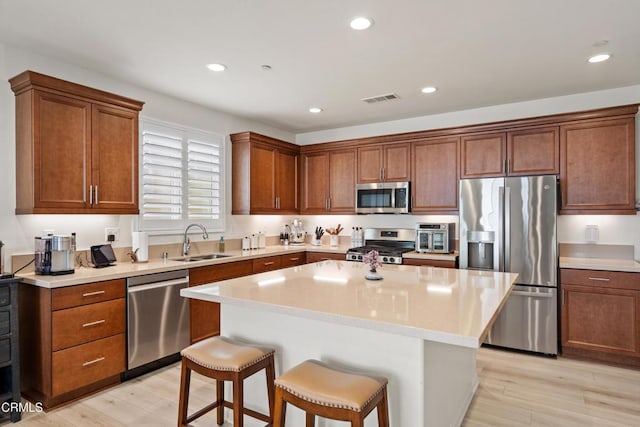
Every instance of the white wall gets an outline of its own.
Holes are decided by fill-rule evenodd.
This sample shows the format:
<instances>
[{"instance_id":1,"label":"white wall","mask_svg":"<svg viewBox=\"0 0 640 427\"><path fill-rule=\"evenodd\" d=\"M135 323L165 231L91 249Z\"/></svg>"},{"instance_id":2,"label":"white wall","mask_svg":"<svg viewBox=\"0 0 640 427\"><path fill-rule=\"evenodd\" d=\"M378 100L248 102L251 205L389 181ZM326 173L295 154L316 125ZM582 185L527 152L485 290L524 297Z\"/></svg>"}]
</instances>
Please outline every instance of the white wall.
<instances>
[{"instance_id":1,"label":"white wall","mask_svg":"<svg viewBox=\"0 0 640 427\"><path fill-rule=\"evenodd\" d=\"M230 165L231 152L228 134L236 132L251 130L288 141L295 141L295 135L266 125L202 107L116 80L102 74L63 62L57 59L43 56L0 43L0 228L0 238L5 244L5 261L9 263L9 254L33 252L33 237L41 235L44 229L54 229L57 234L77 233L79 249L87 249L90 245L104 242L104 227L120 227L120 240L113 246L130 246L132 223L136 216L122 215L15 215L15 101L8 79L28 69L146 102L140 116L181 124L227 135L226 156ZM230 234L241 234L250 227L245 224L254 222L250 217L229 217L227 228ZM180 236L157 236L151 238L150 244L180 241ZM229 167L226 172L227 186L230 190L231 176ZM230 191L228 191L226 203L228 212L231 206Z\"/></svg>"}]
</instances>

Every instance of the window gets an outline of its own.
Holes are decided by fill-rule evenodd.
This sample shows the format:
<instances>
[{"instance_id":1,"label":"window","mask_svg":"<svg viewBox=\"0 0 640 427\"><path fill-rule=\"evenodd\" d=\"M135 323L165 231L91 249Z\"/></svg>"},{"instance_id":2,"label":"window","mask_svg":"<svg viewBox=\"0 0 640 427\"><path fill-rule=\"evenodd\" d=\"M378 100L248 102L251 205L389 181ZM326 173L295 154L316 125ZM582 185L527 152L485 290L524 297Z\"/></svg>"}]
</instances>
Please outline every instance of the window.
<instances>
[{"instance_id":1,"label":"window","mask_svg":"<svg viewBox=\"0 0 640 427\"><path fill-rule=\"evenodd\" d=\"M147 119L142 119L141 124L141 168L140 179L141 207L139 229L158 234L182 231L191 222L201 223L210 231L224 231L224 136Z\"/></svg>"}]
</instances>

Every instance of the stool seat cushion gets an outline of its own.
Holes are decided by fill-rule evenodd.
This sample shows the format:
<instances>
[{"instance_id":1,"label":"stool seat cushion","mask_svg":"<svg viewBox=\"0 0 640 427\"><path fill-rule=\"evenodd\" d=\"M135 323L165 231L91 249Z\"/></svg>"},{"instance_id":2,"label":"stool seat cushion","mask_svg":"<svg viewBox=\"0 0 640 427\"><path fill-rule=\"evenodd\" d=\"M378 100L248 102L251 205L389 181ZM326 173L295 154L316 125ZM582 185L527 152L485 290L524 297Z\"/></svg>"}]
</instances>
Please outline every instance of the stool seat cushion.
<instances>
[{"instance_id":1,"label":"stool seat cushion","mask_svg":"<svg viewBox=\"0 0 640 427\"><path fill-rule=\"evenodd\" d=\"M239 372L268 357L274 353L274 349L245 344L237 342L225 337L212 337L196 343L182 350L180 355L202 366L214 370Z\"/></svg>"},{"instance_id":2,"label":"stool seat cushion","mask_svg":"<svg viewBox=\"0 0 640 427\"><path fill-rule=\"evenodd\" d=\"M302 399L319 405L346 409L359 412L382 391L388 382L386 378L361 375L331 368L315 360L308 360L289 370L276 379L275 385Z\"/></svg>"}]
</instances>

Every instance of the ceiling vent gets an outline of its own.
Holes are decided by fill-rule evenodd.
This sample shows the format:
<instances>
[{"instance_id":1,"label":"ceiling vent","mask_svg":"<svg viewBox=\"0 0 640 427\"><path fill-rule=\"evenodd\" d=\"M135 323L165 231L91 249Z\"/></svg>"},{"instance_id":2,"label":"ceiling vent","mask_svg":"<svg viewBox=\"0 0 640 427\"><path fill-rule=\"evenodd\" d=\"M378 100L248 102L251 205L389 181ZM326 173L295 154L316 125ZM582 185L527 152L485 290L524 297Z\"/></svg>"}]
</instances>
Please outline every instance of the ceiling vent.
<instances>
[{"instance_id":1,"label":"ceiling vent","mask_svg":"<svg viewBox=\"0 0 640 427\"><path fill-rule=\"evenodd\" d=\"M394 93L391 93L387 94L364 98L361 100L369 104L377 103L381 102L394 100L399 99L398 95Z\"/></svg>"}]
</instances>

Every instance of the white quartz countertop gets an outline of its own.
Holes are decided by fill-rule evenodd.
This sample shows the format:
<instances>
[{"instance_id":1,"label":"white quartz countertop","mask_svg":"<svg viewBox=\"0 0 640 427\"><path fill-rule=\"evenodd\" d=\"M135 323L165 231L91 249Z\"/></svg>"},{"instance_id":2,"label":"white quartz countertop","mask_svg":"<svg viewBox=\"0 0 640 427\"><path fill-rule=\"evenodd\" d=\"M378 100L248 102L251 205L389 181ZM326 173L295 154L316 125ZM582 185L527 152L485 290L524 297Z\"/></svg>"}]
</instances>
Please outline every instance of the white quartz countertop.
<instances>
[{"instance_id":1,"label":"white quartz countertop","mask_svg":"<svg viewBox=\"0 0 640 427\"><path fill-rule=\"evenodd\" d=\"M367 264L343 261L325 261L183 289L180 294L186 297L246 307L352 326L367 328L465 347L478 348L508 296L518 274L400 265L386 265L378 270L384 278L378 281L366 280Z\"/></svg>"},{"instance_id":2,"label":"white quartz countertop","mask_svg":"<svg viewBox=\"0 0 640 427\"><path fill-rule=\"evenodd\" d=\"M632 272L636 272L640 273L640 263L632 259L621 259L599 258L582 258L560 257L559 262L560 268L575 269L604 270L611 271Z\"/></svg>"},{"instance_id":3,"label":"white quartz countertop","mask_svg":"<svg viewBox=\"0 0 640 427\"><path fill-rule=\"evenodd\" d=\"M286 246L272 246L262 249L245 251L237 250L223 252L227 256L223 258L187 262L174 260L170 258L165 261L161 259L153 259L148 262L144 263L118 262L111 266L102 268L76 267L74 274L54 276L50 275L37 275L33 273L17 274L23 283L48 288L55 288L101 281L118 279L141 275L186 269L210 265L247 260L268 256L283 255L308 251L312 252L345 253L349 248L345 246L332 247L328 246L294 245ZM191 256L201 255L194 252Z\"/></svg>"}]
</instances>

